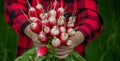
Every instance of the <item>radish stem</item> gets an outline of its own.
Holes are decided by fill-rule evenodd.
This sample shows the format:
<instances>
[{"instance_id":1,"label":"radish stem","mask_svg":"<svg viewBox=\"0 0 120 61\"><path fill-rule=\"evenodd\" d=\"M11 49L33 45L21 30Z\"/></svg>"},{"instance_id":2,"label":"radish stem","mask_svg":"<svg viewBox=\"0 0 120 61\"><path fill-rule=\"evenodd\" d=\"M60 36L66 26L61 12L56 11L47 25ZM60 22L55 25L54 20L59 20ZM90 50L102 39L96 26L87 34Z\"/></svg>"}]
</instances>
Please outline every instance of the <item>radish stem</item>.
<instances>
[{"instance_id":1,"label":"radish stem","mask_svg":"<svg viewBox=\"0 0 120 61\"><path fill-rule=\"evenodd\" d=\"M31 22L27 16L26 14L25 16L25 12L20 8L19 8L22 13L23 13L27 20L31 23Z\"/></svg>"}]
</instances>

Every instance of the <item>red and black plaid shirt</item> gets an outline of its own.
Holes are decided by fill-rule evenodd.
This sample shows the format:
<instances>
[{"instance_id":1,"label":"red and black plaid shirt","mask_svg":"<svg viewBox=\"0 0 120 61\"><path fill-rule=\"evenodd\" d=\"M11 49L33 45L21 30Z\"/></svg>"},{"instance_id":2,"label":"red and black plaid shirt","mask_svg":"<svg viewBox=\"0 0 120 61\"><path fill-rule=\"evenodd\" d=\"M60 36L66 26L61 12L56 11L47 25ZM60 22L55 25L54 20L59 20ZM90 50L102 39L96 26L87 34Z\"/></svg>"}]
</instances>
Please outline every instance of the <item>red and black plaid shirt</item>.
<instances>
[{"instance_id":1,"label":"red and black plaid shirt","mask_svg":"<svg viewBox=\"0 0 120 61\"><path fill-rule=\"evenodd\" d=\"M74 49L80 54L84 56L85 48L86 45L99 35L99 34L103 28L103 23L101 18L99 14L97 3L97 1L95 0L63 0L64 7L65 6L69 6L66 8L66 12L65 16L70 17L72 14L73 10L76 10L76 14L77 18L76 23L76 27L78 27L77 30L83 32L83 33L85 37L85 41ZM5 0L5 14L4 12L6 20L12 27L16 32L17 33L19 37L18 44L18 49L17 56L20 56L22 54L28 49L32 46L32 42L28 37L24 35L23 31L26 26L30 24L26 18L23 14L19 9L20 7L26 14L27 15L28 10L28 6L26 0ZM51 3L54 0L41 0L41 4L43 5L45 10L47 10L47 8ZM37 0L29 0L31 5L34 6L36 5ZM60 0L58 0L58 3L60 3Z\"/></svg>"}]
</instances>

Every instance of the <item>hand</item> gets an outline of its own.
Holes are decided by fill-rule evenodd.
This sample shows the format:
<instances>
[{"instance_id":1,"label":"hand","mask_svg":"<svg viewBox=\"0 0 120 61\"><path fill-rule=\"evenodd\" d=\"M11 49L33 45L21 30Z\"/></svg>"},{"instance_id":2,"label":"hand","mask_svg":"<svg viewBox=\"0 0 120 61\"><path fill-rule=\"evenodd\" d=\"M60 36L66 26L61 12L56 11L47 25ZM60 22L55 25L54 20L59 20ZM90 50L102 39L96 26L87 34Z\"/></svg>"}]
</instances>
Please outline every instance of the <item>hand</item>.
<instances>
[{"instance_id":1,"label":"hand","mask_svg":"<svg viewBox=\"0 0 120 61\"><path fill-rule=\"evenodd\" d=\"M41 43L38 39L38 34L33 32L32 30L31 32L30 25L28 25L24 30L25 35L29 37L32 41L35 47L35 48L39 48L39 47L47 45L45 43Z\"/></svg>"},{"instance_id":2,"label":"hand","mask_svg":"<svg viewBox=\"0 0 120 61\"><path fill-rule=\"evenodd\" d=\"M56 56L57 58L62 59L67 58L65 57L69 56L69 54L73 51L75 47L82 43L84 40L84 34L83 36L82 32L78 31L76 31L76 34L70 37L69 40L70 40L74 43L72 45L68 46L64 45L57 48L55 48ZM78 38L78 36L79 36L79 37Z\"/></svg>"}]
</instances>

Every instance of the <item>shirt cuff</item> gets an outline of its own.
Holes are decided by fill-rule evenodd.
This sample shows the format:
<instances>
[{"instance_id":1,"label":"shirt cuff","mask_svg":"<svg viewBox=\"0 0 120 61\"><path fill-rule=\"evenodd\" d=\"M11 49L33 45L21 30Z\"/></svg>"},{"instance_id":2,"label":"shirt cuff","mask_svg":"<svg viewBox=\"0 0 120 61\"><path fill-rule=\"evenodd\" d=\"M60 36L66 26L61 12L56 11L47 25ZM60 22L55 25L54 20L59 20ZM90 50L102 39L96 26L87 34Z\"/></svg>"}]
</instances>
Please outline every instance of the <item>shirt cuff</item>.
<instances>
[{"instance_id":1,"label":"shirt cuff","mask_svg":"<svg viewBox=\"0 0 120 61\"><path fill-rule=\"evenodd\" d=\"M21 31L23 35L24 34L24 30L26 27L27 26L31 23L28 21L27 21L23 23L20 28L20 33Z\"/></svg>"}]
</instances>

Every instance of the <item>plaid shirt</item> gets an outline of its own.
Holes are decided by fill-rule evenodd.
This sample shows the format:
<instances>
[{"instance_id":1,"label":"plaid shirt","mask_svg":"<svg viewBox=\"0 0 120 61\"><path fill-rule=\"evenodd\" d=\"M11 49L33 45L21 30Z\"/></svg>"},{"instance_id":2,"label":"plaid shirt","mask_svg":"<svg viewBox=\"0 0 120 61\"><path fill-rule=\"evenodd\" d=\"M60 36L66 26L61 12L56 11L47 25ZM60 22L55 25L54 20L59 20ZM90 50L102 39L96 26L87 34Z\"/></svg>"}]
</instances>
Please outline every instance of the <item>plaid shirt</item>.
<instances>
[{"instance_id":1,"label":"plaid shirt","mask_svg":"<svg viewBox=\"0 0 120 61\"><path fill-rule=\"evenodd\" d=\"M85 46L95 38L97 37L103 28L103 23L101 18L99 14L97 3L97 1L95 0L63 0L62 2L64 7L67 6L69 7L67 7L65 12L66 12L65 16L67 16L67 19L72 15L73 9L74 11L75 9L77 18L75 26L77 27L77 30L83 32L83 33L85 37L85 38L84 42L80 44L80 45L75 48L76 51L83 56L85 55ZM28 17L27 13L28 11L28 6L26 0L5 0L5 14L4 12L6 20L12 27L18 35L19 36L18 43L18 49L17 56L19 56L24 53L27 49L31 48L32 44L32 42L23 32L24 28L28 25L30 24L26 18L23 14L19 9L20 8L25 12ZM48 6L54 1L52 0L41 0L41 2L40 2L43 6L45 10L47 10ZM31 5L34 6L37 4L37 0L29 0ZM60 3L60 0L58 0L58 3ZM60 6L59 4L58 7Z\"/></svg>"}]
</instances>

